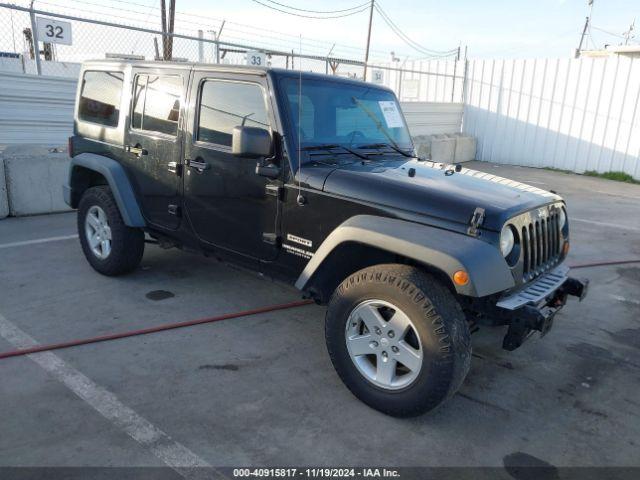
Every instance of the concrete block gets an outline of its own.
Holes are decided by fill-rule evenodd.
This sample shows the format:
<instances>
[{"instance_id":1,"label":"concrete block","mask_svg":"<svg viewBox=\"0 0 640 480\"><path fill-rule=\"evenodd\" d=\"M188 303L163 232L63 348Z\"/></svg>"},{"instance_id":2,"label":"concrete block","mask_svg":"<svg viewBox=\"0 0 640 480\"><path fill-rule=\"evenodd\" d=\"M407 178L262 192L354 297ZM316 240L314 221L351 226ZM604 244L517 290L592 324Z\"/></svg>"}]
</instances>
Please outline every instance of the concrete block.
<instances>
[{"instance_id":1,"label":"concrete block","mask_svg":"<svg viewBox=\"0 0 640 480\"><path fill-rule=\"evenodd\" d=\"M443 134L439 135L433 135L431 142L431 160L435 162L444 163L453 163L456 143L456 139Z\"/></svg>"},{"instance_id":2,"label":"concrete block","mask_svg":"<svg viewBox=\"0 0 640 480\"><path fill-rule=\"evenodd\" d=\"M65 152L51 148L30 146L25 148L7 149L4 153L4 163L10 214L14 216L18 216L58 212L70 210L63 200L62 185L67 182L70 159Z\"/></svg>"},{"instance_id":3,"label":"concrete block","mask_svg":"<svg viewBox=\"0 0 640 480\"><path fill-rule=\"evenodd\" d=\"M431 155L431 135L419 135L412 138L418 155L419 157L428 159Z\"/></svg>"},{"instance_id":4,"label":"concrete block","mask_svg":"<svg viewBox=\"0 0 640 480\"><path fill-rule=\"evenodd\" d=\"M456 142L454 156L454 163L460 163L475 160L477 140L473 136L462 133L457 133L453 134L449 134L448 136L455 139Z\"/></svg>"},{"instance_id":5,"label":"concrete block","mask_svg":"<svg viewBox=\"0 0 640 480\"><path fill-rule=\"evenodd\" d=\"M0 153L0 219L6 218L9 214L8 195L7 196L6 180L4 164L4 160Z\"/></svg>"}]
</instances>

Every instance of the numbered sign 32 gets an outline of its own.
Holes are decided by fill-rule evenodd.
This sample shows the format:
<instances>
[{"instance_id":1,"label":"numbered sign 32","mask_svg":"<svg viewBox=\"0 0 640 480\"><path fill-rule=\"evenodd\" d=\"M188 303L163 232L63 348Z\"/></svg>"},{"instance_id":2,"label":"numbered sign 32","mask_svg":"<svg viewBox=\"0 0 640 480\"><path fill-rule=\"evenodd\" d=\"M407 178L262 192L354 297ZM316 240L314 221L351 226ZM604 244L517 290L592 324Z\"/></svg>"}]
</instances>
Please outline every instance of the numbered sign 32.
<instances>
[{"instance_id":1,"label":"numbered sign 32","mask_svg":"<svg viewBox=\"0 0 640 480\"><path fill-rule=\"evenodd\" d=\"M246 55L246 59L247 65L258 67L266 66L266 55L264 52L254 51L247 51Z\"/></svg>"},{"instance_id":2,"label":"numbered sign 32","mask_svg":"<svg viewBox=\"0 0 640 480\"><path fill-rule=\"evenodd\" d=\"M59 21L43 17L37 17L38 40L43 42L70 45L72 44L72 26L70 22Z\"/></svg>"}]
</instances>

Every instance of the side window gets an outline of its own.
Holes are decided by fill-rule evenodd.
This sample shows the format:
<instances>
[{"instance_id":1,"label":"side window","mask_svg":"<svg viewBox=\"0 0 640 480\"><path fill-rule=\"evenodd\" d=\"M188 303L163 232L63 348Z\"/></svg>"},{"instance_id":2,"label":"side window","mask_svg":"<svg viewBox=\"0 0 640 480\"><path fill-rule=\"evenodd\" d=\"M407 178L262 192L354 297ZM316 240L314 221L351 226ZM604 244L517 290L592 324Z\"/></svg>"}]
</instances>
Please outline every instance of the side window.
<instances>
[{"instance_id":1,"label":"side window","mask_svg":"<svg viewBox=\"0 0 640 480\"><path fill-rule=\"evenodd\" d=\"M182 95L183 83L181 77L149 75L136 75L133 92L133 105L131 119L131 124L133 128L173 135L177 135L180 106L180 100Z\"/></svg>"},{"instance_id":2,"label":"side window","mask_svg":"<svg viewBox=\"0 0 640 480\"><path fill-rule=\"evenodd\" d=\"M251 126L269 129L269 122L264 97L263 89L257 84L217 81L205 81L202 86L199 110L199 121L197 131L197 140L231 147L232 137L232 131L235 126Z\"/></svg>"},{"instance_id":3,"label":"side window","mask_svg":"<svg viewBox=\"0 0 640 480\"><path fill-rule=\"evenodd\" d=\"M86 71L83 76L78 113L79 119L111 127L117 126L119 117L119 109L123 86L124 75L120 72L92 71Z\"/></svg>"}]
</instances>

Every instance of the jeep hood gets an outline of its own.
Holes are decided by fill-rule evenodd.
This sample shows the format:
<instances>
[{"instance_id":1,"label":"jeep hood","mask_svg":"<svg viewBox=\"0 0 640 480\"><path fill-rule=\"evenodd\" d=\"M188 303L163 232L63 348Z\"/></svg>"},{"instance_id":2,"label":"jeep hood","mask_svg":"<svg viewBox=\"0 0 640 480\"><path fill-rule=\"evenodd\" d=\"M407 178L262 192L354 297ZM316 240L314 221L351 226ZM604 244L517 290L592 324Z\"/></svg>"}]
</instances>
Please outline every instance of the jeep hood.
<instances>
[{"instance_id":1,"label":"jeep hood","mask_svg":"<svg viewBox=\"0 0 640 480\"><path fill-rule=\"evenodd\" d=\"M464 168L459 172L446 175L442 165L429 162L399 160L368 162L364 165L360 162L333 169L324 180L323 190L328 193L353 198L361 201L461 223L468 224L476 208L482 208L486 211L482 228L499 231L508 219L518 214L562 199L556 194L518 182L482 172ZM410 169L415 169L415 176L409 176Z\"/></svg>"}]
</instances>

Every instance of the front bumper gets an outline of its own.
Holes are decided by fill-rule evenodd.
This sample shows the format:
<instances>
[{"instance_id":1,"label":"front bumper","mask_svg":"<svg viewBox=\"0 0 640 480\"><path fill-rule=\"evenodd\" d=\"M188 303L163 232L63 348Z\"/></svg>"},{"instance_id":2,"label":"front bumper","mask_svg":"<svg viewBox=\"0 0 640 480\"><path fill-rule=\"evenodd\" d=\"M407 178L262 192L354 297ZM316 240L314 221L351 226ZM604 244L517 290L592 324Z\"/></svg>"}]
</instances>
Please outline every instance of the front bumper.
<instances>
[{"instance_id":1,"label":"front bumper","mask_svg":"<svg viewBox=\"0 0 640 480\"><path fill-rule=\"evenodd\" d=\"M503 348L507 350L513 350L517 348L532 334L538 330L542 337L552 328L554 317L565 304L569 295L578 297L581 302L587 296L589 280L583 279L577 279L568 276L569 268L561 265L552 271L542 276L524 289L507 296L499 300L496 305L501 314L510 317L508 323L509 327L503 341Z\"/></svg>"}]
</instances>

